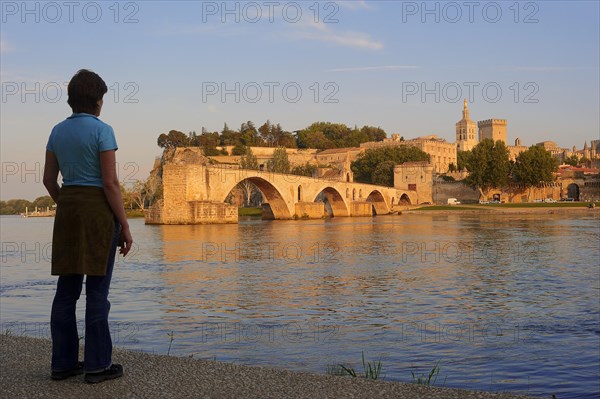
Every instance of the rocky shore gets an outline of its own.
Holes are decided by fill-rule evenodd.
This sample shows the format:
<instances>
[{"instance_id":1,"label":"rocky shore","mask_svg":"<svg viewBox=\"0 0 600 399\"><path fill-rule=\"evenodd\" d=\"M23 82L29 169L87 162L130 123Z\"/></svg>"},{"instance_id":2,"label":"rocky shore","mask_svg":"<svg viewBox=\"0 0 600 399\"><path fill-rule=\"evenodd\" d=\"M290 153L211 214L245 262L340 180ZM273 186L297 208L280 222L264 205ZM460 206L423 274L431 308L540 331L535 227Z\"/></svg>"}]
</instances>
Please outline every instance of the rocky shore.
<instances>
[{"instance_id":1,"label":"rocky shore","mask_svg":"<svg viewBox=\"0 0 600 399\"><path fill-rule=\"evenodd\" d=\"M77 376L61 381L50 380L50 363L51 343L47 340L5 334L0 336L0 397L5 398L83 398L87 399L102 398L275 398L350 398L459 399L524 399L528 396L503 393L491 393L432 387L404 383L368 380L355 378L303 373L271 368L248 366L178 357L155 355L118 349L114 351L113 360L123 365L125 373L122 378L92 385L84 383L83 376Z\"/></svg>"}]
</instances>

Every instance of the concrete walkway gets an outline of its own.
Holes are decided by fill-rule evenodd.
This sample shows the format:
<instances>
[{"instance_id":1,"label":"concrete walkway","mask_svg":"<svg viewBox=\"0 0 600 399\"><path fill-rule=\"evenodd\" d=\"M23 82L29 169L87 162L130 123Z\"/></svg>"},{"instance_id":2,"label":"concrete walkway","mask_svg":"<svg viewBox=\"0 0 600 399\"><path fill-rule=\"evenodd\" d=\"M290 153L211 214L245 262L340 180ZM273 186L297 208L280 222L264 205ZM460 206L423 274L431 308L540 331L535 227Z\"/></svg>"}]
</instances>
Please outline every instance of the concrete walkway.
<instances>
[{"instance_id":1,"label":"concrete walkway","mask_svg":"<svg viewBox=\"0 0 600 399\"><path fill-rule=\"evenodd\" d=\"M79 399L110 398L275 398L366 398L447 399L528 398L524 396L505 394L497 394L442 388L433 388L409 384L294 372L261 367L254 367L176 357L162 356L115 349L112 360L123 365L125 374L123 378L92 385L84 383L82 375L59 381L51 381L49 368L51 344L48 340L6 335L0 335L0 398L75 398Z\"/></svg>"}]
</instances>

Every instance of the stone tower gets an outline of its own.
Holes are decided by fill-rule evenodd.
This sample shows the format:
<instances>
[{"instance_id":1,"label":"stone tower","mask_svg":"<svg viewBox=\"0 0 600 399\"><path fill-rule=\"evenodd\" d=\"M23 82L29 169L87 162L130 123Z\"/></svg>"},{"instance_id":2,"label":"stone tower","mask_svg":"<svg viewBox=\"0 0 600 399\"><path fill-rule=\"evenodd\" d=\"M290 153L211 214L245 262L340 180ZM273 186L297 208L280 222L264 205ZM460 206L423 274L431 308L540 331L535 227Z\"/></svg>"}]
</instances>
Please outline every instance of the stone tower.
<instances>
[{"instance_id":1,"label":"stone tower","mask_svg":"<svg viewBox=\"0 0 600 399\"><path fill-rule=\"evenodd\" d=\"M463 109L463 116L461 120L456 123L456 139L457 151L467 151L472 149L477 143L477 138L476 134L477 126L476 122L469 118L469 112L467 104L467 100L465 98Z\"/></svg>"},{"instance_id":2,"label":"stone tower","mask_svg":"<svg viewBox=\"0 0 600 399\"><path fill-rule=\"evenodd\" d=\"M507 142L507 135L506 131L507 121L504 119L489 119L478 122L479 132L479 142L487 138L493 139L495 141L500 140L506 144Z\"/></svg>"}]
</instances>

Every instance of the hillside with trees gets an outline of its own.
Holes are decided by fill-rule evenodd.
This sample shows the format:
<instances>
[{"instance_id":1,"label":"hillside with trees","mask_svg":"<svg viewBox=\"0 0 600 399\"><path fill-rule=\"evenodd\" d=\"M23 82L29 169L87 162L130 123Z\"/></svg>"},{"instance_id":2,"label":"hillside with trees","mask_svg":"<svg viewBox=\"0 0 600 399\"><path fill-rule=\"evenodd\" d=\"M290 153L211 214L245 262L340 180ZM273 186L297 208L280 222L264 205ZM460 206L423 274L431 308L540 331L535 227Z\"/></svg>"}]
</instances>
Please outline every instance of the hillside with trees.
<instances>
[{"instance_id":1,"label":"hillside with trees","mask_svg":"<svg viewBox=\"0 0 600 399\"><path fill-rule=\"evenodd\" d=\"M284 130L280 124L273 124L268 120L257 129L252 121L243 122L238 130L231 130L226 122L221 132L209 132L203 128L199 135L194 131L187 134L173 129L167 133L163 133L158 136L157 145L162 148L191 147L202 147L206 156L228 155L215 147L233 146L235 151L231 155L243 155L246 147L316 148L321 150L335 148L356 147L365 142L374 141L382 141L387 135L385 131L378 127L367 126L350 128L344 124L325 122L316 122L302 130L298 131L296 135L291 132Z\"/></svg>"}]
</instances>

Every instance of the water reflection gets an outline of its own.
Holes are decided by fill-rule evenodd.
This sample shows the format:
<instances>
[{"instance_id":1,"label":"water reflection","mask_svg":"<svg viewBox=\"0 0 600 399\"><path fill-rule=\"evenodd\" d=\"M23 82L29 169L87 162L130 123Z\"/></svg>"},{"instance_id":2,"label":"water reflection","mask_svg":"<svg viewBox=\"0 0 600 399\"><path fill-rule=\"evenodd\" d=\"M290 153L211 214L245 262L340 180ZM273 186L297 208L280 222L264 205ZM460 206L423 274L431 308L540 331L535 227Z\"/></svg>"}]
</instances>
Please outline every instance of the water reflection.
<instances>
[{"instance_id":1,"label":"water reflection","mask_svg":"<svg viewBox=\"0 0 600 399\"><path fill-rule=\"evenodd\" d=\"M174 226L144 226L140 220L131 222L139 248L132 258L119 260L112 291L114 331L128 347L165 353L172 343L171 353L274 366L323 373L327 363L348 362L358 367L362 350L372 358L382 358L388 380L410 380L411 367L431 367L437 360L448 377L447 385L487 390L514 391L565 398L596 394L600 328L598 302L599 221L588 217L509 215L404 215L359 219L342 218L311 221L266 221L247 219L236 225ZM54 280L42 276L49 263L33 262L30 254L23 263L19 253L6 253L2 267L2 321L47 321ZM23 220L3 220L2 241L42 242L51 236L51 224L37 224L34 232Z\"/></svg>"}]
</instances>

